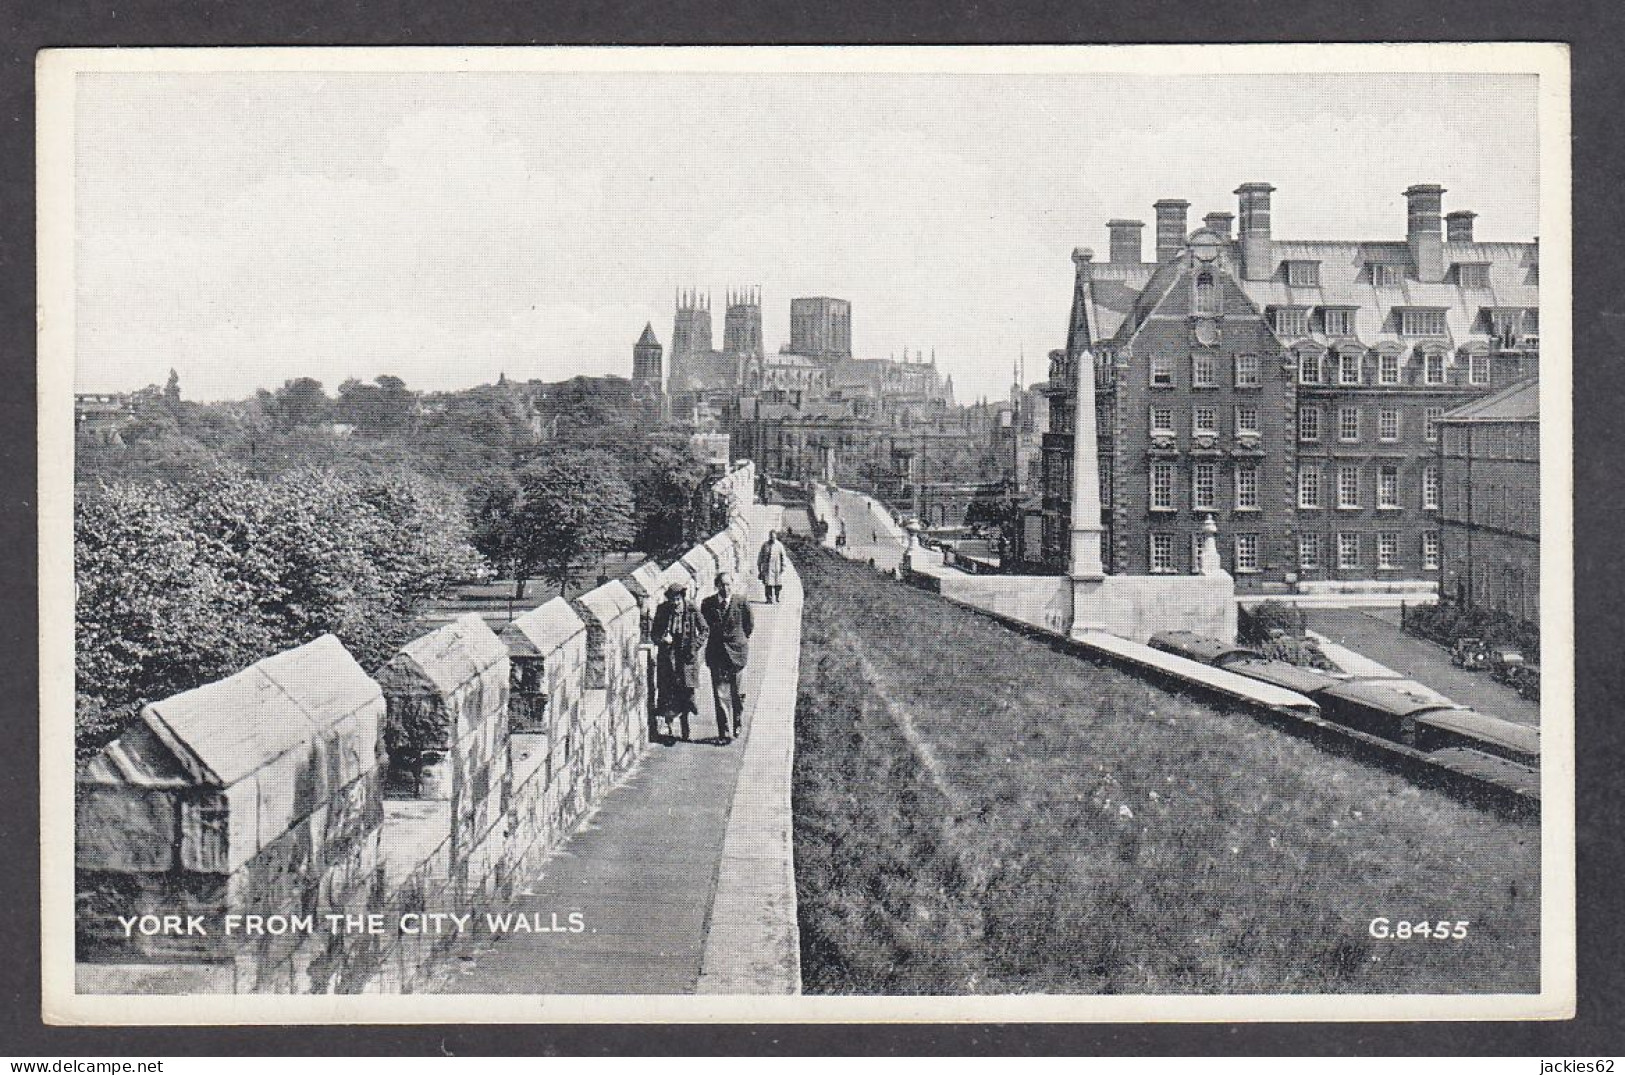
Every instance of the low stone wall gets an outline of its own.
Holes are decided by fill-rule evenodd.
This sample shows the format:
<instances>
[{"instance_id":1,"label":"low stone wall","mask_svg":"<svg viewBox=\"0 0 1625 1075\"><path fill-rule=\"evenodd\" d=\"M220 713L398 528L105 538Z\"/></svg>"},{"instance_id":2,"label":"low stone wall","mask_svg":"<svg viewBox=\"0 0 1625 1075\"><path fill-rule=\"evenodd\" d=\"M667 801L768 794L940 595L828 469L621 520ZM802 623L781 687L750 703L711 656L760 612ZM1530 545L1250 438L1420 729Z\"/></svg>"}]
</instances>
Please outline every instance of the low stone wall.
<instances>
[{"instance_id":1,"label":"low stone wall","mask_svg":"<svg viewBox=\"0 0 1625 1075\"><path fill-rule=\"evenodd\" d=\"M1102 630L1132 641L1145 643L1152 635L1169 630L1185 630L1234 643L1238 629L1233 579L1227 574L1211 575L1141 576L1109 575L1097 580L1064 580L1072 586L1072 638L1091 630Z\"/></svg>"},{"instance_id":2,"label":"low stone wall","mask_svg":"<svg viewBox=\"0 0 1625 1075\"><path fill-rule=\"evenodd\" d=\"M1070 633L1072 617L1071 579L1053 576L1024 576L968 575L947 569L932 576L932 589L953 600L1062 635Z\"/></svg>"},{"instance_id":3,"label":"low stone wall","mask_svg":"<svg viewBox=\"0 0 1625 1075\"><path fill-rule=\"evenodd\" d=\"M754 502L755 468L746 462L726 474L737 509L727 528L665 570L652 566L569 601L554 599L518 618L498 636L472 615L411 642L370 678L331 635L266 660L224 680L146 707L138 724L80 769L76 788L77 988L86 994L412 992L439 973L460 932L434 915L482 916L502 909L520 884L636 762L649 742L651 651L645 640L647 618L674 577L694 583L699 598L711 593L718 565L753 570L756 542L743 513ZM182 933L123 926L141 916L179 916ZM185 932L187 915L196 916L204 933Z\"/></svg>"}]
</instances>

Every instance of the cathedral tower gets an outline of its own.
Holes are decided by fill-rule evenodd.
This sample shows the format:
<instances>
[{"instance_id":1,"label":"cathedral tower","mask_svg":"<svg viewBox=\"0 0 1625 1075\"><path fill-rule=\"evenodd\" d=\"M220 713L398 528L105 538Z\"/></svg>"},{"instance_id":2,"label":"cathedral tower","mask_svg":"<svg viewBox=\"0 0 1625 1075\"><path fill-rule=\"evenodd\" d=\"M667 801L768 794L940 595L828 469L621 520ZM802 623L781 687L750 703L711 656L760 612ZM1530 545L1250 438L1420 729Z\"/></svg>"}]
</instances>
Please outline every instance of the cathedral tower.
<instances>
[{"instance_id":1,"label":"cathedral tower","mask_svg":"<svg viewBox=\"0 0 1625 1075\"><path fill-rule=\"evenodd\" d=\"M685 375L691 371L691 360L697 357L704 358L710 354L713 342L709 295L703 295L697 291L685 291L677 294L668 383L675 394L686 381Z\"/></svg>"},{"instance_id":2,"label":"cathedral tower","mask_svg":"<svg viewBox=\"0 0 1625 1075\"><path fill-rule=\"evenodd\" d=\"M662 363L663 349L653 332L651 323L646 323L645 329L633 348L633 362L632 381L635 395L659 395L664 387Z\"/></svg>"},{"instance_id":3,"label":"cathedral tower","mask_svg":"<svg viewBox=\"0 0 1625 1075\"><path fill-rule=\"evenodd\" d=\"M749 358L758 358L763 356L763 337L760 292L759 288L748 288L742 291L728 293L725 313L723 351L732 354Z\"/></svg>"}]
</instances>

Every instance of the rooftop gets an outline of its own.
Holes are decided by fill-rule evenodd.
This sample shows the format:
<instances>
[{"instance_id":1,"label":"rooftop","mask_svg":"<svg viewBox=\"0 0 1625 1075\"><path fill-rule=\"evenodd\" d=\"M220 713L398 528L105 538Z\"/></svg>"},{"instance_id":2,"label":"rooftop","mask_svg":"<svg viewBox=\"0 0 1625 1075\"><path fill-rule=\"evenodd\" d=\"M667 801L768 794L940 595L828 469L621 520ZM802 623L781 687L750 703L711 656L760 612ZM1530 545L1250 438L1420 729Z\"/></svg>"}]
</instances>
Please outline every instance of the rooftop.
<instances>
[{"instance_id":1,"label":"rooftop","mask_svg":"<svg viewBox=\"0 0 1625 1075\"><path fill-rule=\"evenodd\" d=\"M1444 421L1481 422L1508 421L1539 421L1539 407L1538 378L1530 378L1511 385L1488 396L1470 402L1443 415Z\"/></svg>"}]
</instances>

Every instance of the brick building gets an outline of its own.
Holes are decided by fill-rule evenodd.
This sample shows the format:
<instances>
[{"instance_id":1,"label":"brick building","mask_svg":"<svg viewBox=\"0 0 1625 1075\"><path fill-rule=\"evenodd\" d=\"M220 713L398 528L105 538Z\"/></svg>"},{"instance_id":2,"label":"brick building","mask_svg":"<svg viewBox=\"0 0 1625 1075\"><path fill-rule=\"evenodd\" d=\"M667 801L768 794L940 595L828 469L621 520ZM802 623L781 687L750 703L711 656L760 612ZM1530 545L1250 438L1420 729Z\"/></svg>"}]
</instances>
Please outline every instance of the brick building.
<instances>
[{"instance_id":1,"label":"brick building","mask_svg":"<svg viewBox=\"0 0 1625 1075\"><path fill-rule=\"evenodd\" d=\"M1107 570L1116 573L1175 573L1197 571L1202 520L1211 513L1219 524L1222 561L1243 590L1434 578L1439 485L1436 424L1444 413L1535 371L1538 354L1538 244L1475 242L1472 212L1440 217L1442 187L1421 184L1407 189L1407 233L1404 241L1280 241L1271 235L1269 184L1248 183L1239 188L1240 236L1231 237L1229 212L1209 213L1195 232L1186 231L1187 202L1157 201L1156 259L1142 262L1139 221L1110 220L1110 260L1096 264L1090 251L1078 249L1068 347L1051 355L1051 430L1044 443L1043 562L1065 570L1071 475L1071 401L1085 366L1095 378Z\"/></svg>"},{"instance_id":2,"label":"brick building","mask_svg":"<svg viewBox=\"0 0 1625 1075\"><path fill-rule=\"evenodd\" d=\"M1528 379L1446 413L1439 421L1440 503L1438 513L1437 557L1442 574L1441 594L1463 604L1483 606L1523 620L1538 621L1540 588L1539 421L1538 379Z\"/></svg>"}]
</instances>

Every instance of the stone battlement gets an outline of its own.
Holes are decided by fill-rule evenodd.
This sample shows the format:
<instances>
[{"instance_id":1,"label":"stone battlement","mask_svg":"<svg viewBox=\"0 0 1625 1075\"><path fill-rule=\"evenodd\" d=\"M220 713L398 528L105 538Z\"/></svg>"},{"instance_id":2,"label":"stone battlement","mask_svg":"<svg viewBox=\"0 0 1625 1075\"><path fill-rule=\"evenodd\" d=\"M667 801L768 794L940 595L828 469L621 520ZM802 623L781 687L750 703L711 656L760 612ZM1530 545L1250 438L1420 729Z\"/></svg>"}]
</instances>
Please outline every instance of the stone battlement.
<instances>
[{"instance_id":1,"label":"stone battlement","mask_svg":"<svg viewBox=\"0 0 1625 1075\"><path fill-rule=\"evenodd\" d=\"M651 656L644 629L668 577L682 577L709 593L717 570L752 563L756 548L743 509L754 503L755 469L745 462L721 478L735 508L728 527L662 572L655 564L568 601L556 598L514 620L498 636L473 614L408 643L371 677L332 635L268 658L231 677L147 706L134 726L81 769L76 782L77 990L90 994L412 992L429 982L460 934L424 928L434 917L498 913L610 788L634 767L650 740ZM180 929L140 927L141 916L158 925L171 915Z\"/></svg>"}]
</instances>

